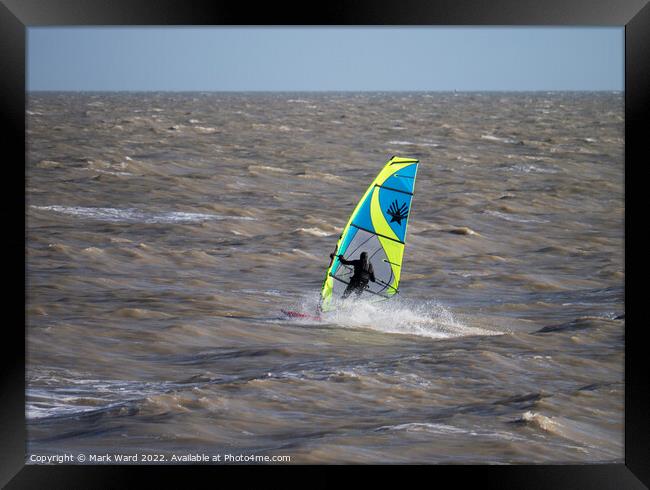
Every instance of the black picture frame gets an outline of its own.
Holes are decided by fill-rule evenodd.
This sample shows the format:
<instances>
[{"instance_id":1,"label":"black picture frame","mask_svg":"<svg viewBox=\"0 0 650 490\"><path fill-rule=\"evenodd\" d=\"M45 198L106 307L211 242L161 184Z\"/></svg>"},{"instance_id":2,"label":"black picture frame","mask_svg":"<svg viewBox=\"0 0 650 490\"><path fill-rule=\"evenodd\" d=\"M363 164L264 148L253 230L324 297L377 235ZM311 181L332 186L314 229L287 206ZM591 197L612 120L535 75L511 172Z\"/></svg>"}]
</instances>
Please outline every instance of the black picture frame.
<instances>
[{"instance_id":1,"label":"black picture frame","mask_svg":"<svg viewBox=\"0 0 650 490\"><path fill-rule=\"evenodd\" d=\"M372 25L625 26L625 251L627 256L633 231L629 203L630 196L636 194L632 185L632 168L638 171L645 164L641 153L647 138L643 123L647 117L650 93L650 7L646 0L495 0L491 1L469 0L329 1L314 5L207 1L149 0L3 0L0 4L0 116L3 120L5 153L16 157L3 159L12 176L4 181L4 208L16 219L5 239L10 245L5 261L9 281L5 281L5 304L16 314L4 323L0 402L0 484L9 488L63 488L134 487L133 478L152 468L157 478L169 484L188 485L184 471L191 470L193 486L204 476L216 485L226 469L222 466L185 467L181 466L47 466L25 465L25 312L18 307L26 292L25 242L25 171L15 164L25 156L26 58L26 28L34 26L114 25L277 25ZM626 285L644 272L629 266L626 271L625 306L625 463L618 465L541 465L409 467L410 478L425 477L430 484L441 485L440 477L452 478L455 485L471 482L485 488L644 488L650 485L650 440L646 345L643 341L643 325L631 313L631 290ZM286 486L291 481L269 480L280 472L289 475L296 466L238 466L227 468L242 486L251 476ZM300 486L322 486L332 479L327 467L301 467L310 473ZM373 467L373 477L386 481L394 467ZM352 472L362 471L365 467L352 467Z\"/></svg>"}]
</instances>

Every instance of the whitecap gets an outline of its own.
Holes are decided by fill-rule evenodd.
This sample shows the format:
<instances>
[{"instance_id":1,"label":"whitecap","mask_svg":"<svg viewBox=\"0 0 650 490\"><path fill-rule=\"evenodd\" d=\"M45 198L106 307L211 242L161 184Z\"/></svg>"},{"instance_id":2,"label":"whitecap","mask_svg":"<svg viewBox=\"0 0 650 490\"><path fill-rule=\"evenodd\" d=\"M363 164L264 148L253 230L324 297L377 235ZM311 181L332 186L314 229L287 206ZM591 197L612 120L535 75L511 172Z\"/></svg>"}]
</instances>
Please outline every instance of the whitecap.
<instances>
[{"instance_id":1,"label":"whitecap","mask_svg":"<svg viewBox=\"0 0 650 490\"><path fill-rule=\"evenodd\" d=\"M193 126L193 130L194 129L199 132L205 134L211 134L219 132L219 129L213 127Z\"/></svg>"},{"instance_id":2,"label":"whitecap","mask_svg":"<svg viewBox=\"0 0 650 490\"><path fill-rule=\"evenodd\" d=\"M216 215L212 214L185 212L177 212L155 213L139 210L135 208L85 207L75 206L61 206L57 205L47 206L38 206L32 205L31 207L36 209L52 211L79 217L101 221L114 222L157 224L194 223L212 220L255 220L255 218L249 217Z\"/></svg>"},{"instance_id":3,"label":"whitecap","mask_svg":"<svg viewBox=\"0 0 650 490\"><path fill-rule=\"evenodd\" d=\"M121 406L129 402L165 393L175 389L191 387L199 384L193 383L182 384L164 381L155 382L117 380L75 379L65 377L47 376L34 376L28 383L26 394L27 401L25 407L26 419L35 419L71 415L76 415ZM33 386L41 383L45 385Z\"/></svg>"},{"instance_id":4,"label":"whitecap","mask_svg":"<svg viewBox=\"0 0 650 490\"><path fill-rule=\"evenodd\" d=\"M406 423L403 424L384 426L374 429L377 431L398 431L402 430L410 432L430 432L446 434L467 434L466 430L444 424L428 423Z\"/></svg>"},{"instance_id":5,"label":"whitecap","mask_svg":"<svg viewBox=\"0 0 650 490\"><path fill-rule=\"evenodd\" d=\"M467 429L439 423L414 422L396 425L379 427L376 431L395 431L418 432L434 433L444 435L452 435L461 434L465 436L481 437L511 440L518 440L523 441L527 439L508 432L502 431Z\"/></svg>"},{"instance_id":6,"label":"whitecap","mask_svg":"<svg viewBox=\"0 0 650 490\"><path fill-rule=\"evenodd\" d=\"M508 167L507 166L507 170L511 171L515 171L525 173L541 173L554 174L559 173L557 169L549 167L541 167L531 164L516 164Z\"/></svg>"},{"instance_id":7,"label":"whitecap","mask_svg":"<svg viewBox=\"0 0 650 490\"><path fill-rule=\"evenodd\" d=\"M490 141L498 142L510 144L515 144L519 143L519 141L511 138L499 137L492 135L481 135L481 139L482 139Z\"/></svg>"},{"instance_id":8,"label":"whitecap","mask_svg":"<svg viewBox=\"0 0 650 490\"><path fill-rule=\"evenodd\" d=\"M497 211L487 210L483 213L494 216L507 221L522 223L547 223L550 221L548 220L533 218L528 218L528 219L504 213Z\"/></svg>"},{"instance_id":9,"label":"whitecap","mask_svg":"<svg viewBox=\"0 0 650 490\"><path fill-rule=\"evenodd\" d=\"M82 169L85 170L94 171L94 172L112 175L119 176L133 176L134 174L128 172L112 171L105 170L99 169L93 169L87 168L89 169Z\"/></svg>"},{"instance_id":10,"label":"whitecap","mask_svg":"<svg viewBox=\"0 0 650 490\"><path fill-rule=\"evenodd\" d=\"M294 231L299 232L303 232L311 235L320 237L329 236L333 235L335 233L328 232L316 227L312 227L308 228L299 228Z\"/></svg>"},{"instance_id":11,"label":"whitecap","mask_svg":"<svg viewBox=\"0 0 650 490\"><path fill-rule=\"evenodd\" d=\"M432 147L440 147L441 145L437 143L429 142L412 142L408 141L392 140L394 141L390 141L387 143L391 145L404 146L411 146Z\"/></svg>"}]
</instances>

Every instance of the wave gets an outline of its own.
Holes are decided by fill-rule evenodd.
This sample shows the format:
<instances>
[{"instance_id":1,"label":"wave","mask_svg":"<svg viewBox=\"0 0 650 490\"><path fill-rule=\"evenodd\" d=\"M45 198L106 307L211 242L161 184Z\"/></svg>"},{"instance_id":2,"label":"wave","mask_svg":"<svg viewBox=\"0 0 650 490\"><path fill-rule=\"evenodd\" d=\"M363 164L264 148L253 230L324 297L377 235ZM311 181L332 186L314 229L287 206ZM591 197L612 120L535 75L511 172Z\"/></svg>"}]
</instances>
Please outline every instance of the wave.
<instances>
[{"instance_id":1,"label":"wave","mask_svg":"<svg viewBox=\"0 0 650 490\"><path fill-rule=\"evenodd\" d=\"M481 429L461 428L439 423L419 422L414 422L395 425L383 426L374 430L379 431L393 431L422 432L443 435L458 435L478 437L494 438L515 441L513 440L526 441L524 437L518 436L510 432Z\"/></svg>"},{"instance_id":2,"label":"wave","mask_svg":"<svg viewBox=\"0 0 650 490\"><path fill-rule=\"evenodd\" d=\"M529 427L560 437L580 445L588 449L597 450L600 452L607 451L607 447L611 444L612 434L602 427L597 424L585 421L580 421L561 416L550 416L544 415L538 412L527 411L515 422L527 425Z\"/></svg>"},{"instance_id":3,"label":"wave","mask_svg":"<svg viewBox=\"0 0 650 490\"><path fill-rule=\"evenodd\" d=\"M306 228L299 228L293 231L298 232L300 232L319 237L330 236L334 234L333 232L328 232L321 229L317 227L310 227Z\"/></svg>"},{"instance_id":4,"label":"wave","mask_svg":"<svg viewBox=\"0 0 650 490\"><path fill-rule=\"evenodd\" d=\"M49 206L40 206L32 205L31 207L35 209L50 211L100 221L119 223L173 224L192 223L202 222L212 220L255 220L255 218L239 216L228 216L202 213L184 212L174 212L156 213L139 210L135 208L86 207L53 205Z\"/></svg>"},{"instance_id":5,"label":"wave","mask_svg":"<svg viewBox=\"0 0 650 490\"><path fill-rule=\"evenodd\" d=\"M289 173L289 170L280 167L276 167L265 165L250 165L247 167L250 172L269 172L286 173L284 174Z\"/></svg>"},{"instance_id":6,"label":"wave","mask_svg":"<svg viewBox=\"0 0 650 490\"><path fill-rule=\"evenodd\" d=\"M82 169L110 175L119 176L133 176L134 174L128 172L112 171L105 170L94 168L90 168L86 169Z\"/></svg>"},{"instance_id":7,"label":"wave","mask_svg":"<svg viewBox=\"0 0 650 490\"><path fill-rule=\"evenodd\" d=\"M163 312L154 311L141 308L122 308L113 313L117 316L125 318L138 319L160 319L169 318L173 316Z\"/></svg>"},{"instance_id":8,"label":"wave","mask_svg":"<svg viewBox=\"0 0 650 490\"><path fill-rule=\"evenodd\" d=\"M487 134L485 135L481 135L481 139L496 142L510 144L523 145L522 141L511 138L503 137L499 137L492 135Z\"/></svg>"},{"instance_id":9,"label":"wave","mask_svg":"<svg viewBox=\"0 0 650 490\"><path fill-rule=\"evenodd\" d=\"M490 215L500 218L507 221L522 223L548 223L549 220L533 218L524 218L496 211L491 210L487 210L483 213Z\"/></svg>"},{"instance_id":10,"label":"wave","mask_svg":"<svg viewBox=\"0 0 650 490\"><path fill-rule=\"evenodd\" d=\"M559 172L559 170L555 168L547 167L541 167L531 164L517 164L506 167L506 171L512 171L524 173L540 173L555 174Z\"/></svg>"},{"instance_id":11,"label":"wave","mask_svg":"<svg viewBox=\"0 0 650 490\"><path fill-rule=\"evenodd\" d=\"M443 146L439 144L431 142L419 142L421 143L416 142L404 141L395 140L393 141L389 141L388 143L389 145L406 146L416 146L429 147L433 147L437 148Z\"/></svg>"},{"instance_id":12,"label":"wave","mask_svg":"<svg viewBox=\"0 0 650 490\"><path fill-rule=\"evenodd\" d=\"M51 160L41 160L38 164L37 162L36 167L41 168L60 168L65 166L63 163Z\"/></svg>"},{"instance_id":13,"label":"wave","mask_svg":"<svg viewBox=\"0 0 650 490\"><path fill-rule=\"evenodd\" d=\"M171 391L189 385L169 382L154 382L119 380L76 379L65 376L59 376L59 373L52 372L48 374L32 376L28 383L26 394L26 419L35 420L53 417L72 416L111 409L150 396ZM37 383L41 386L32 386Z\"/></svg>"},{"instance_id":14,"label":"wave","mask_svg":"<svg viewBox=\"0 0 650 490\"><path fill-rule=\"evenodd\" d=\"M218 133L221 131L217 128L211 127L197 126L193 126L193 129L200 133L207 134L211 134Z\"/></svg>"},{"instance_id":15,"label":"wave","mask_svg":"<svg viewBox=\"0 0 650 490\"><path fill-rule=\"evenodd\" d=\"M415 422L413 423L407 423L395 425L383 426L374 430L379 431L398 431L402 430L410 432L427 432L447 434L466 434L467 430L443 424L419 422Z\"/></svg>"},{"instance_id":16,"label":"wave","mask_svg":"<svg viewBox=\"0 0 650 490\"><path fill-rule=\"evenodd\" d=\"M561 332L569 332L592 329L598 326L602 320L610 320L623 319L614 312L609 312L600 316L584 316L568 322L556 325L545 326L537 331L538 333Z\"/></svg>"}]
</instances>

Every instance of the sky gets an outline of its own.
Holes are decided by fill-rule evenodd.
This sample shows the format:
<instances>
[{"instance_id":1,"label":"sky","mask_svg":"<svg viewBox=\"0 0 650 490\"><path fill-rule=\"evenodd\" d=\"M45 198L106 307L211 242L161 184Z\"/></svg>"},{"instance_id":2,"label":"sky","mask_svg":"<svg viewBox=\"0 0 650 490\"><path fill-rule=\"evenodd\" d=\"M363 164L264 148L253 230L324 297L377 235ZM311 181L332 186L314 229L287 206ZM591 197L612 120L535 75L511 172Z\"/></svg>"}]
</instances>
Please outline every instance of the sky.
<instances>
[{"instance_id":1,"label":"sky","mask_svg":"<svg viewBox=\"0 0 650 490\"><path fill-rule=\"evenodd\" d=\"M59 91L447 91L624 90L624 27L254 27L216 27L29 27L27 35L27 89Z\"/></svg>"}]
</instances>

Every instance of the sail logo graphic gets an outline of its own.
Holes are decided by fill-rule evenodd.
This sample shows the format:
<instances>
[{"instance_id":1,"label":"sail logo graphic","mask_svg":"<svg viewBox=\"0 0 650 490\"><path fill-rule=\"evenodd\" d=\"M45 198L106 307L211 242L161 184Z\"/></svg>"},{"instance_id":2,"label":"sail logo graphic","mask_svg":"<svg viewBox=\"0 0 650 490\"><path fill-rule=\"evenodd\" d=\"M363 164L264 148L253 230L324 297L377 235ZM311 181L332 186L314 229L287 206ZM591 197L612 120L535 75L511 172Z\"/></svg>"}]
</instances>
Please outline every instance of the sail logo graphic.
<instances>
[{"instance_id":1,"label":"sail logo graphic","mask_svg":"<svg viewBox=\"0 0 650 490\"><path fill-rule=\"evenodd\" d=\"M390 223L395 222L400 225L401 225L402 220L407 218L408 214L408 206L402 202L401 206L395 199L387 210L387 214L392 217Z\"/></svg>"}]
</instances>

